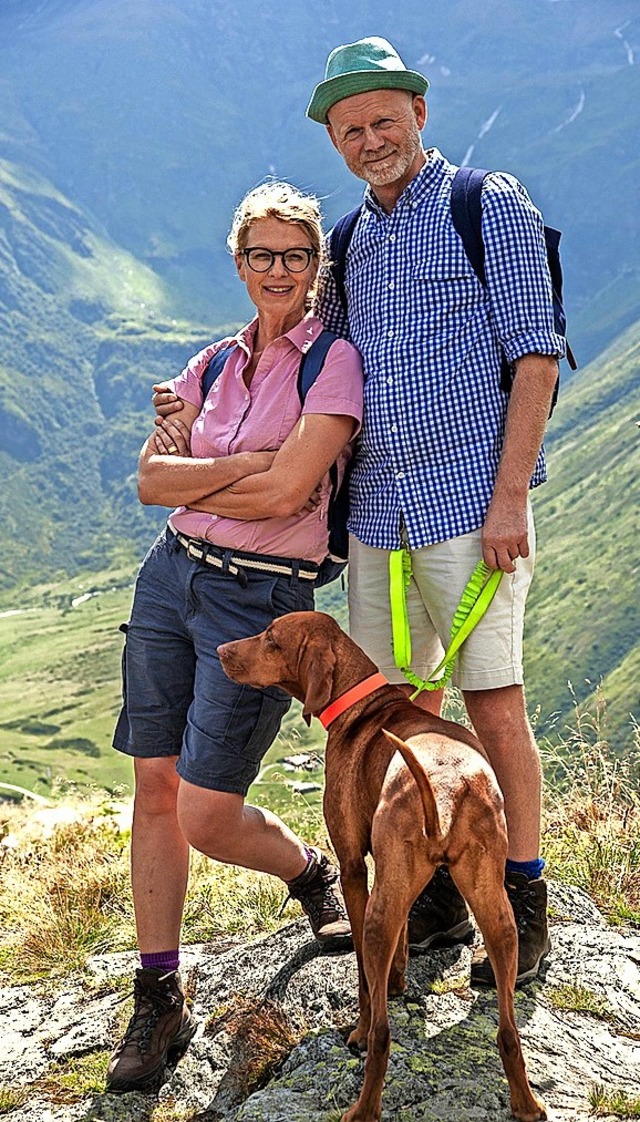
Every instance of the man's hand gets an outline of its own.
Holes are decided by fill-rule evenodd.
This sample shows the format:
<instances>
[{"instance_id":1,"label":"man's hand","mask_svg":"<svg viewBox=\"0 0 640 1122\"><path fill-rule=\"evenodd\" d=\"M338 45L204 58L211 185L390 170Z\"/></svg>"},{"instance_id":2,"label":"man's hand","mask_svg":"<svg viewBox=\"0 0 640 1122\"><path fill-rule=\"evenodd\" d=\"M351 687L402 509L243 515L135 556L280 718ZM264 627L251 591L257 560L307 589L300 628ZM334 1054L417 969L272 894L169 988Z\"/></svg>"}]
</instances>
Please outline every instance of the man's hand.
<instances>
[{"instance_id":1,"label":"man's hand","mask_svg":"<svg viewBox=\"0 0 640 1122\"><path fill-rule=\"evenodd\" d=\"M158 415L156 419L156 424L161 423L161 419L181 410L183 407L183 403L168 387L168 383L159 383L152 386L152 403L155 410Z\"/></svg>"},{"instance_id":2,"label":"man's hand","mask_svg":"<svg viewBox=\"0 0 640 1122\"><path fill-rule=\"evenodd\" d=\"M482 531L482 552L485 563L492 569L501 569L507 573L515 572L515 560L519 557L529 557L527 503L525 498L524 503L504 500L495 494L489 507Z\"/></svg>"}]
</instances>

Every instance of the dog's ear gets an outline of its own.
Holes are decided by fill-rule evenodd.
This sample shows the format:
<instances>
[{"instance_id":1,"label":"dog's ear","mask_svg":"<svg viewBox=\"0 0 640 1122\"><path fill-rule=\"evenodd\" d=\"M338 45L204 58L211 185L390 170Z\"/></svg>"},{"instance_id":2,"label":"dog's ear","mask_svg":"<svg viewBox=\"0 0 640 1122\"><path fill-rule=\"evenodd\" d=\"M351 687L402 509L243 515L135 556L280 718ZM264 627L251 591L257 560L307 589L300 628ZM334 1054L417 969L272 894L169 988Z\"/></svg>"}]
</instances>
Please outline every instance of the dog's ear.
<instances>
[{"instance_id":1,"label":"dog's ear","mask_svg":"<svg viewBox=\"0 0 640 1122\"><path fill-rule=\"evenodd\" d=\"M320 713L330 702L333 689L333 676L336 659L332 647L326 642L314 638L308 640L302 648L298 664L298 677L304 693L303 717L309 726L311 717Z\"/></svg>"}]
</instances>

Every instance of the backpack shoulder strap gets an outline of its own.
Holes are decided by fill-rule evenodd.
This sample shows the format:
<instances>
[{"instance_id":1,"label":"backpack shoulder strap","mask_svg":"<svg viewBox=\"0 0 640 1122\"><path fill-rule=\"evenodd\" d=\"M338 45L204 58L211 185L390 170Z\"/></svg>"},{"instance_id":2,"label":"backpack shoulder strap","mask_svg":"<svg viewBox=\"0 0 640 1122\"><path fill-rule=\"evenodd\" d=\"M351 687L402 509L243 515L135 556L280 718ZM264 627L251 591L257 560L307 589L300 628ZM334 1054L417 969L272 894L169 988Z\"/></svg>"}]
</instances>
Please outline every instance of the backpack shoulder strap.
<instances>
[{"instance_id":1,"label":"backpack shoulder strap","mask_svg":"<svg viewBox=\"0 0 640 1122\"><path fill-rule=\"evenodd\" d=\"M303 355L300 363L297 382L298 391L301 403L304 404L308 392L315 382L323 367L329 349L338 338L334 332L324 329L317 337L309 348Z\"/></svg>"},{"instance_id":2,"label":"backpack shoulder strap","mask_svg":"<svg viewBox=\"0 0 640 1122\"><path fill-rule=\"evenodd\" d=\"M347 252L359 217L362 209L362 203L360 205L338 219L329 236L330 269L333 275L341 305L346 314L347 311L347 302L345 285L346 263Z\"/></svg>"},{"instance_id":3,"label":"backpack shoulder strap","mask_svg":"<svg viewBox=\"0 0 640 1122\"><path fill-rule=\"evenodd\" d=\"M488 169L461 167L455 174L452 186L451 201L451 213L454 226L461 239L469 261L481 283L485 286L486 280L484 264L485 256L481 225L481 192L484 179L489 173Z\"/></svg>"},{"instance_id":4,"label":"backpack shoulder strap","mask_svg":"<svg viewBox=\"0 0 640 1122\"><path fill-rule=\"evenodd\" d=\"M227 346L220 348L213 356L204 372L202 379L203 402L207 397L214 383L220 375L230 354L236 349L237 345L236 341L231 341Z\"/></svg>"}]
</instances>

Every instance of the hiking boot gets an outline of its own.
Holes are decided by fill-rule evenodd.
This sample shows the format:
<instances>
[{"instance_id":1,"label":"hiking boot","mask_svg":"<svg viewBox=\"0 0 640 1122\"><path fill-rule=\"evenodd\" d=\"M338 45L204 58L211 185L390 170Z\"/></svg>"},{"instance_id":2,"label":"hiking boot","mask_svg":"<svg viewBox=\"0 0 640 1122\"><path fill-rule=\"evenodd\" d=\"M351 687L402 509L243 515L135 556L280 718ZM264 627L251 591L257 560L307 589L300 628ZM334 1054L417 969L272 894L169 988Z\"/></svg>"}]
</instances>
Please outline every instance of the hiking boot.
<instances>
[{"instance_id":1,"label":"hiking boot","mask_svg":"<svg viewBox=\"0 0 640 1122\"><path fill-rule=\"evenodd\" d=\"M134 986L134 1011L124 1034L111 1055L106 1075L106 1092L153 1091L162 1081L164 1070L168 1064L172 1066L181 1058L196 1030L196 1025L187 1006L178 971L164 973L158 969L140 969L136 971Z\"/></svg>"},{"instance_id":2,"label":"hiking boot","mask_svg":"<svg viewBox=\"0 0 640 1122\"><path fill-rule=\"evenodd\" d=\"M447 945L458 942L469 943L473 937L473 928L465 901L459 892L445 866L438 866L431 880L419 895L409 911L408 928L409 949L415 953L423 953L437 945Z\"/></svg>"},{"instance_id":3,"label":"hiking boot","mask_svg":"<svg viewBox=\"0 0 640 1122\"><path fill-rule=\"evenodd\" d=\"M549 952L551 944L548 932L547 913L547 886L544 879L529 880L525 874L509 872L505 879L505 888L514 913L518 935L518 960L516 985L523 985L535 978L538 974L541 962ZM471 966L471 982L478 985L495 986L495 977L488 957L485 952Z\"/></svg>"},{"instance_id":4,"label":"hiking boot","mask_svg":"<svg viewBox=\"0 0 640 1122\"><path fill-rule=\"evenodd\" d=\"M323 951L348 950L352 948L351 928L340 884L338 869L317 848L312 851L315 860L300 878L289 884L289 896L298 901L308 918L314 937Z\"/></svg>"}]
</instances>

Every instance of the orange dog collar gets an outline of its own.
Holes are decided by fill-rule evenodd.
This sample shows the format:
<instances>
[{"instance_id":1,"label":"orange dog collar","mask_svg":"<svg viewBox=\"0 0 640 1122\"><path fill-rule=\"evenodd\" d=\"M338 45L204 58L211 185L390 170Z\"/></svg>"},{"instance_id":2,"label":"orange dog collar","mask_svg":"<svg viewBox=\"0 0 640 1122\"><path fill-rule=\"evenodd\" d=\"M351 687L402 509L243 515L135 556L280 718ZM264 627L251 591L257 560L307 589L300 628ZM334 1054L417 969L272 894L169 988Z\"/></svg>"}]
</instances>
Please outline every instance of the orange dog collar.
<instances>
[{"instance_id":1,"label":"orange dog collar","mask_svg":"<svg viewBox=\"0 0 640 1122\"><path fill-rule=\"evenodd\" d=\"M378 672L365 679L342 695L320 713L318 717L324 728L328 729L331 723L340 715L349 709L352 705L366 697L380 687L389 683L385 676Z\"/></svg>"}]
</instances>

